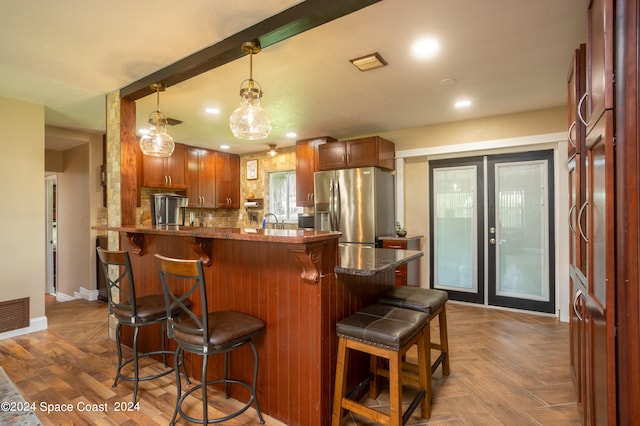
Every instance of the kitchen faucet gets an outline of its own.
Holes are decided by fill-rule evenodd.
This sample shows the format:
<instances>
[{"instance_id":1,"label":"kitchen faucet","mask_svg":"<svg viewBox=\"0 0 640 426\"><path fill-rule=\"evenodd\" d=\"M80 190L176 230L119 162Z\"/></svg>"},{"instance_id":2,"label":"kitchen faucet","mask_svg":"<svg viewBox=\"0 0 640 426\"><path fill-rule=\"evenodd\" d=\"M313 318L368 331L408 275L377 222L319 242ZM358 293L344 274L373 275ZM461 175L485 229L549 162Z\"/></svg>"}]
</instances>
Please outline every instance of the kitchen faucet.
<instances>
[{"instance_id":1,"label":"kitchen faucet","mask_svg":"<svg viewBox=\"0 0 640 426\"><path fill-rule=\"evenodd\" d=\"M275 222L275 227L272 229L280 229L278 219L276 215L273 213L269 212L264 215L263 219L266 220L267 217L271 216L274 218Z\"/></svg>"}]
</instances>

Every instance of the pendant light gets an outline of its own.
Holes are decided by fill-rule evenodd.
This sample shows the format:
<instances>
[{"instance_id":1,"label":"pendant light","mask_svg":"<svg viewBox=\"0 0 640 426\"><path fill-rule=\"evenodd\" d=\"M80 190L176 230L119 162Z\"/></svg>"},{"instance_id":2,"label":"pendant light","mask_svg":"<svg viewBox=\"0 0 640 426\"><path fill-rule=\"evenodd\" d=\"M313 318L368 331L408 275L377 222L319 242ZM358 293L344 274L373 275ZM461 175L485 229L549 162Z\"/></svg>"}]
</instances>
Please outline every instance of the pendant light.
<instances>
[{"instance_id":1,"label":"pendant light","mask_svg":"<svg viewBox=\"0 0 640 426\"><path fill-rule=\"evenodd\" d=\"M144 155L158 157L169 157L173 153L175 145L172 137L166 133L167 119L165 115L159 111L159 92L165 90L165 86L159 82L150 86L152 89L156 90L157 99L156 110L149 115L149 132L141 137L139 144Z\"/></svg>"},{"instance_id":2,"label":"pendant light","mask_svg":"<svg viewBox=\"0 0 640 426\"><path fill-rule=\"evenodd\" d=\"M252 55L261 52L261 47L259 41L253 41L242 43L242 51L249 54L250 62L250 77L242 82L240 88L240 107L233 112L230 117L230 127L234 135L238 138L248 140L257 140L266 138L270 133L272 128L270 118L261 106L262 91L259 83L252 78Z\"/></svg>"}]
</instances>

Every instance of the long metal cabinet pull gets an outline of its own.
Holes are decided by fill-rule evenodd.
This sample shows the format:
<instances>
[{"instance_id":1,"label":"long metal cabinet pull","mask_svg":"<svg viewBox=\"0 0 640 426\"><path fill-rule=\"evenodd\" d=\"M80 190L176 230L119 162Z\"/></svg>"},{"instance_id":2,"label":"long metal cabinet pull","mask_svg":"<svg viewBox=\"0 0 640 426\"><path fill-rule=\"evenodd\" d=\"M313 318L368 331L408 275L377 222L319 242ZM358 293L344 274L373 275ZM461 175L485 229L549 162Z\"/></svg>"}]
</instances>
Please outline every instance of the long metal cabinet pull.
<instances>
[{"instance_id":1,"label":"long metal cabinet pull","mask_svg":"<svg viewBox=\"0 0 640 426\"><path fill-rule=\"evenodd\" d=\"M576 204L572 205L569 211L569 215L568 219L569 225L570 230L573 235L576 235L576 231L571 219L572 217L572 213L575 209L576 208Z\"/></svg>"},{"instance_id":2,"label":"long metal cabinet pull","mask_svg":"<svg viewBox=\"0 0 640 426\"><path fill-rule=\"evenodd\" d=\"M581 224L581 217L584 211L585 207L587 207L588 203L588 201L583 204L583 205L580 209L577 222L579 231L581 236L585 241L587 243L589 242L587 237L583 231Z\"/></svg>"},{"instance_id":3,"label":"long metal cabinet pull","mask_svg":"<svg viewBox=\"0 0 640 426\"><path fill-rule=\"evenodd\" d=\"M576 125L576 121L573 121L570 126L568 130L568 140L571 145L575 148L576 148L576 144L574 140L572 139L571 134L571 133L573 129Z\"/></svg>"},{"instance_id":4,"label":"long metal cabinet pull","mask_svg":"<svg viewBox=\"0 0 640 426\"><path fill-rule=\"evenodd\" d=\"M583 117L581 112L583 103L586 99L588 97L588 93L586 91L581 98L578 104L578 107L577 111L579 119L580 119L584 126L588 127L590 125L589 124Z\"/></svg>"},{"instance_id":5,"label":"long metal cabinet pull","mask_svg":"<svg viewBox=\"0 0 640 426\"><path fill-rule=\"evenodd\" d=\"M575 295L573 302L573 308L574 312L578 318L578 319L582 321L583 319L583 317L581 313L578 309L577 306L578 299L582 297L583 293L582 290L578 290Z\"/></svg>"}]
</instances>

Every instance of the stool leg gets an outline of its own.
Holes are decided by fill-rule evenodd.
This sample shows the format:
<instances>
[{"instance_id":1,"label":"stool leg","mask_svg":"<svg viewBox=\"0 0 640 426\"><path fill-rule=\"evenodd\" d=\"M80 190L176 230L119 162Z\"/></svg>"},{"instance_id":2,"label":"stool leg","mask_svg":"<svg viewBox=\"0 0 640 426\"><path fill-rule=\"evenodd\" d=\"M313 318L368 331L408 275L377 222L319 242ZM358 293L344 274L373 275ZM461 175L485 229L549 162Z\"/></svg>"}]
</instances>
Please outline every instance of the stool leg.
<instances>
[{"instance_id":1,"label":"stool leg","mask_svg":"<svg viewBox=\"0 0 640 426\"><path fill-rule=\"evenodd\" d=\"M139 330L140 326L136 326L134 331L133 344L133 352L134 374L134 383L133 400L134 405L137 397L138 386L139 380L139 369L138 358L137 345Z\"/></svg>"},{"instance_id":2,"label":"stool leg","mask_svg":"<svg viewBox=\"0 0 640 426\"><path fill-rule=\"evenodd\" d=\"M338 346L336 372L332 418L332 426L339 426L342 422L342 415L343 411L342 406L342 400L346 392L346 385L347 385L345 376L348 366L348 357L346 345L346 339L339 337Z\"/></svg>"},{"instance_id":3,"label":"stool leg","mask_svg":"<svg viewBox=\"0 0 640 426\"><path fill-rule=\"evenodd\" d=\"M401 378L402 372L402 359L397 351L389 351L389 387L390 409L390 426L399 426L403 425L402 414L402 382Z\"/></svg>"},{"instance_id":4,"label":"stool leg","mask_svg":"<svg viewBox=\"0 0 640 426\"><path fill-rule=\"evenodd\" d=\"M369 389L369 398L374 399L378 397L380 389L380 381L379 377L377 373L379 362L378 357L370 354L370 371L373 375L373 376L370 382Z\"/></svg>"},{"instance_id":5,"label":"stool leg","mask_svg":"<svg viewBox=\"0 0 640 426\"><path fill-rule=\"evenodd\" d=\"M445 357L442 364L443 366L443 376L450 376L450 369L448 341L447 325L446 316L446 302L442 308L441 312L439 316L440 339L441 351L445 353Z\"/></svg>"},{"instance_id":6,"label":"stool leg","mask_svg":"<svg viewBox=\"0 0 640 426\"><path fill-rule=\"evenodd\" d=\"M417 342L418 350L418 371L420 388L425 390L426 394L421 403L422 417L426 419L430 417L432 393L431 357L430 340L430 325L427 324Z\"/></svg>"},{"instance_id":7,"label":"stool leg","mask_svg":"<svg viewBox=\"0 0 640 426\"><path fill-rule=\"evenodd\" d=\"M119 380L122 367L122 352L120 335L121 325L118 321L115 332L117 351L117 359L118 357L117 365L118 363L115 379L112 385L114 389L117 385Z\"/></svg>"}]
</instances>

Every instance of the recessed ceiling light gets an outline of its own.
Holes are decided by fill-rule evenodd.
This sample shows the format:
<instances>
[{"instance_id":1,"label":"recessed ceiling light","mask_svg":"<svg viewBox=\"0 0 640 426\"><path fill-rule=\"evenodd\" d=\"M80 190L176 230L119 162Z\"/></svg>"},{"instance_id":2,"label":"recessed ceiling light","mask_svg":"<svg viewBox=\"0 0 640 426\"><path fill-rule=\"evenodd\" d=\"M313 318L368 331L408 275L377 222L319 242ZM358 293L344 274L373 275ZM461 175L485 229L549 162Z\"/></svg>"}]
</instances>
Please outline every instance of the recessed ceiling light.
<instances>
[{"instance_id":1,"label":"recessed ceiling light","mask_svg":"<svg viewBox=\"0 0 640 426\"><path fill-rule=\"evenodd\" d=\"M386 66L388 64L384 58L377 52L364 56L357 58L351 59L350 62L357 68L361 71L367 71L378 68Z\"/></svg>"},{"instance_id":2,"label":"recessed ceiling light","mask_svg":"<svg viewBox=\"0 0 640 426\"><path fill-rule=\"evenodd\" d=\"M434 56L438 52L440 47L439 43L436 39L432 38L425 38L419 40L414 43L412 47L412 51L415 57L422 59L430 58Z\"/></svg>"},{"instance_id":3,"label":"recessed ceiling light","mask_svg":"<svg viewBox=\"0 0 640 426\"><path fill-rule=\"evenodd\" d=\"M455 108L465 108L470 107L472 103L471 100L465 99L457 101L454 104Z\"/></svg>"},{"instance_id":4,"label":"recessed ceiling light","mask_svg":"<svg viewBox=\"0 0 640 426\"><path fill-rule=\"evenodd\" d=\"M297 137L297 134L294 132L287 132L285 136L288 138L293 138Z\"/></svg>"},{"instance_id":5,"label":"recessed ceiling light","mask_svg":"<svg viewBox=\"0 0 640 426\"><path fill-rule=\"evenodd\" d=\"M205 108L205 110L206 113L215 115L220 114L220 109L218 108L209 107Z\"/></svg>"},{"instance_id":6,"label":"recessed ceiling light","mask_svg":"<svg viewBox=\"0 0 640 426\"><path fill-rule=\"evenodd\" d=\"M139 129L138 132L141 135L145 135L149 133L149 129L147 128L141 128L143 129Z\"/></svg>"},{"instance_id":7,"label":"recessed ceiling light","mask_svg":"<svg viewBox=\"0 0 640 426\"><path fill-rule=\"evenodd\" d=\"M220 149L226 150L230 148L230 146L228 145L220 145Z\"/></svg>"}]
</instances>

